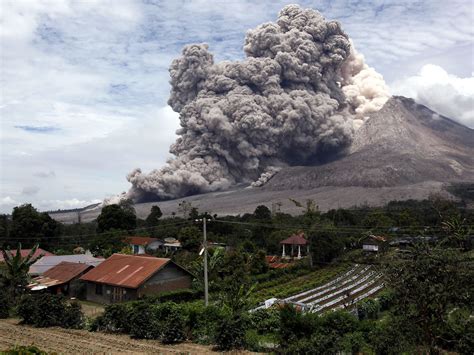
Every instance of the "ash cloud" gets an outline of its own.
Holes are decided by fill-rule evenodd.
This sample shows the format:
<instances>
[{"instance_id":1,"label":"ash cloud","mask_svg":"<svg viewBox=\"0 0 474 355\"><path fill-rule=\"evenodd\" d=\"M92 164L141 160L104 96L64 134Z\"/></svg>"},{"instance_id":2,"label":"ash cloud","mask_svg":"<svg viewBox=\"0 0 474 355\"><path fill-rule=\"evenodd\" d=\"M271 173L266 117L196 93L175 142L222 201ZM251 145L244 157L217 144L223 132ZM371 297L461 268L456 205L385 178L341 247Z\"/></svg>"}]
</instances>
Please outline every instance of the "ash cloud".
<instances>
[{"instance_id":1,"label":"ash cloud","mask_svg":"<svg viewBox=\"0 0 474 355\"><path fill-rule=\"evenodd\" d=\"M341 151L349 145L354 132L363 122L368 114L381 108L390 95L381 75L364 63L363 56L357 53L338 22L325 20L319 12L290 5L282 9L276 22L265 23L247 32L244 47L246 59L242 61L215 63L207 44L195 44L184 47L181 56L173 61L169 70L172 88L168 103L180 116L180 128L177 133L179 137L169 150L174 156L164 167L146 174L136 168L126 176L132 187L126 196L136 201L176 198L196 193L220 190L237 183L257 183L253 186L259 186L283 166L307 164L324 161L327 156Z\"/></svg>"}]
</instances>

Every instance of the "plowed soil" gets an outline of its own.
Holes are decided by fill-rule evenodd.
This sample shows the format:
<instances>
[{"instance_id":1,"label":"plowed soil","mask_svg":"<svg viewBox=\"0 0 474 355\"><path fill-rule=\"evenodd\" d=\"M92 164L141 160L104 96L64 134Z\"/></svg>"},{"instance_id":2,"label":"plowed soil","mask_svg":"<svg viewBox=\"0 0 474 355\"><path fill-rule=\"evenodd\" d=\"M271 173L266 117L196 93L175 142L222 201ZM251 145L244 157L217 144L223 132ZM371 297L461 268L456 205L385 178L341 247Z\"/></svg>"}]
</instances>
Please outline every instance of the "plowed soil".
<instances>
[{"instance_id":1,"label":"plowed soil","mask_svg":"<svg viewBox=\"0 0 474 355\"><path fill-rule=\"evenodd\" d=\"M51 328L35 328L18 324L18 320L10 319L6 320L0 319L0 352L10 348L16 345L34 345L44 351L62 354L95 354L100 353L104 354L129 353L133 353L138 354L143 353L164 354L173 353L198 354L213 353L211 347L189 343L184 343L176 345L164 345L155 340L140 340L132 339L126 335L109 334L94 332L90 332L83 330L72 330L55 327Z\"/></svg>"}]
</instances>

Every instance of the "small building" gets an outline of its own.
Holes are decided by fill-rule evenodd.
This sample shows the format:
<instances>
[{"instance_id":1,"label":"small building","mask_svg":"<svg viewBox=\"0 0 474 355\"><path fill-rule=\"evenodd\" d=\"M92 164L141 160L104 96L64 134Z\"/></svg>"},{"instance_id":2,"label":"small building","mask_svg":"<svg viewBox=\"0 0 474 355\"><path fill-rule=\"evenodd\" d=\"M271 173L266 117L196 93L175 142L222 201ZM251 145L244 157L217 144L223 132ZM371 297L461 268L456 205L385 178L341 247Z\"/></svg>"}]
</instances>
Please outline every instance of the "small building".
<instances>
[{"instance_id":1,"label":"small building","mask_svg":"<svg viewBox=\"0 0 474 355\"><path fill-rule=\"evenodd\" d=\"M62 294L71 297L75 297L82 296L84 292L82 292L83 283L78 279L84 274L93 268L93 266L88 264L67 262L63 261L43 273L43 275L35 278L27 287L32 292L38 291L47 292L55 294Z\"/></svg>"},{"instance_id":2,"label":"small building","mask_svg":"<svg viewBox=\"0 0 474 355\"><path fill-rule=\"evenodd\" d=\"M78 263L90 265L95 267L105 260L104 259L95 257L89 252L85 254L62 255L56 256L45 256L40 259L30 266L29 274L32 276L42 275L48 270L62 262Z\"/></svg>"},{"instance_id":3,"label":"small building","mask_svg":"<svg viewBox=\"0 0 474 355\"><path fill-rule=\"evenodd\" d=\"M301 260L302 254L302 248L304 253L309 254L309 243L305 236L304 232L300 232L290 236L290 237L280 242L282 246L282 258L291 257L296 257Z\"/></svg>"},{"instance_id":4,"label":"small building","mask_svg":"<svg viewBox=\"0 0 474 355\"><path fill-rule=\"evenodd\" d=\"M33 255L33 259L34 258L41 256L52 256L56 255L52 253L38 247ZM23 258L29 255L32 249L21 249L20 252L21 257ZM8 251L12 256L16 256L17 250L15 249ZM4 262L4 258L3 253L0 253L0 263Z\"/></svg>"},{"instance_id":5,"label":"small building","mask_svg":"<svg viewBox=\"0 0 474 355\"><path fill-rule=\"evenodd\" d=\"M131 236L124 239L124 242L130 246L133 254L137 255L138 254L146 254L146 250L149 249L154 251L160 248L163 243L156 238L145 237L139 236Z\"/></svg>"},{"instance_id":6,"label":"small building","mask_svg":"<svg viewBox=\"0 0 474 355\"><path fill-rule=\"evenodd\" d=\"M384 250L387 244L387 239L381 236L370 235L366 237L365 237L362 242L362 249L367 252L380 252Z\"/></svg>"},{"instance_id":7,"label":"small building","mask_svg":"<svg viewBox=\"0 0 474 355\"><path fill-rule=\"evenodd\" d=\"M176 251L182 248L181 242L175 238L169 237L170 238L165 238L163 243L162 246L166 253L171 253Z\"/></svg>"},{"instance_id":8,"label":"small building","mask_svg":"<svg viewBox=\"0 0 474 355\"><path fill-rule=\"evenodd\" d=\"M193 276L191 273L167 258L158 258L149 256L114 254L97 267L93 269L81 277L82 280L87 282L87 300L100 303L107 304L138 299L146 295L155 295L165 291L171 291L182 289L190 288Z\"/></svg>"}]
</instances>

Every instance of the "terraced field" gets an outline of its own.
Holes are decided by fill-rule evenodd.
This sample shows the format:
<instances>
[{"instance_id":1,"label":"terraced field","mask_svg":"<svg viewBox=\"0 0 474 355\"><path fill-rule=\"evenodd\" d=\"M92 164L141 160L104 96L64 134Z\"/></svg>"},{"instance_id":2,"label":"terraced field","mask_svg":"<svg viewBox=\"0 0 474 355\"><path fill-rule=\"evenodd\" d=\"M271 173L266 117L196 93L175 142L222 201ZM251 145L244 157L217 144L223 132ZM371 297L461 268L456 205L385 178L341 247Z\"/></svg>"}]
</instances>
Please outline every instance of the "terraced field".
<instances>
[{"instance_id":1,"label":"terraced field","mask_svg":"<svg viewBox=\"0 0 474 355\"><path fill-rule=\"evenodd\" d=\"M311 312L320 313L341 308L349 308L359 301L375 294L381 290L384 286L381 278L381 274L376 271L373 266L356 265L342 275L325 284L304 292L289 297L282 300L283 303L293 303L299 305L304 309Z\"/></svg>"}]
</instances>

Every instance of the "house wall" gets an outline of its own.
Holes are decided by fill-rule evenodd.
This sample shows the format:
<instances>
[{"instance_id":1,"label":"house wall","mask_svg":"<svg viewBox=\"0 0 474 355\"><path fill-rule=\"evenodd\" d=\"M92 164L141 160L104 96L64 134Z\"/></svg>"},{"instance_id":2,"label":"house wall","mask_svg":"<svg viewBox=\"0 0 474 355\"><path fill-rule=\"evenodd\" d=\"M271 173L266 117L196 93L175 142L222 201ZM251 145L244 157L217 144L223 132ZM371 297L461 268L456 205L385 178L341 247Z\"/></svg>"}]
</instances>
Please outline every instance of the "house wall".
<instances>
[{"instance_id":1,"label":"house wall","mask_svg":"<svg viewBox=\"0 0 474 355\"><path fill-rule=\"evenodd\" d=\"M130 245L132 249L133 254L145 254L145 246L141 245L137 245L131 244ZM135 250L138 246L138 252L135 252Z\"/></svg>"},{"instance_id":2,"label":"house wall","mask_svg":"<svg viewBox=\"0 0 474 355\"><path fill-rule=\"evenodd\" d=\"M174 264L170 263L144 283L138 290L138 297L142 297L144 295L153 295L158 294L162 292L189 288L191 287L192 279L191 275L186 272Z\"/></svg>"},{"instance_id":3,"label":"house wall","mask_svg":"<svg viewBox=\"0 0 474 355\"><path fill-rule=\"evenodd\" d=\"M114 293L114 289L122 293L121 298L123 302L137 299L137 290L128 288L118 287L102 284L102 295L96 293L96 283L92 282L87 282L86 297L88 301L104 304L108 304L116 302L113 297Z\"/></svg>"},{"instance_id":4,"label":"house wall","mask_svg":"<svg viewBox=\"0 0 474 355\"><path fill-rule=\"evenodd\" d=\"M364 244L363 246L363 250L368 251L373 251L377 252L379 250L379 246L378 245L368 244Z\"/></svg>"}]
</instances>

